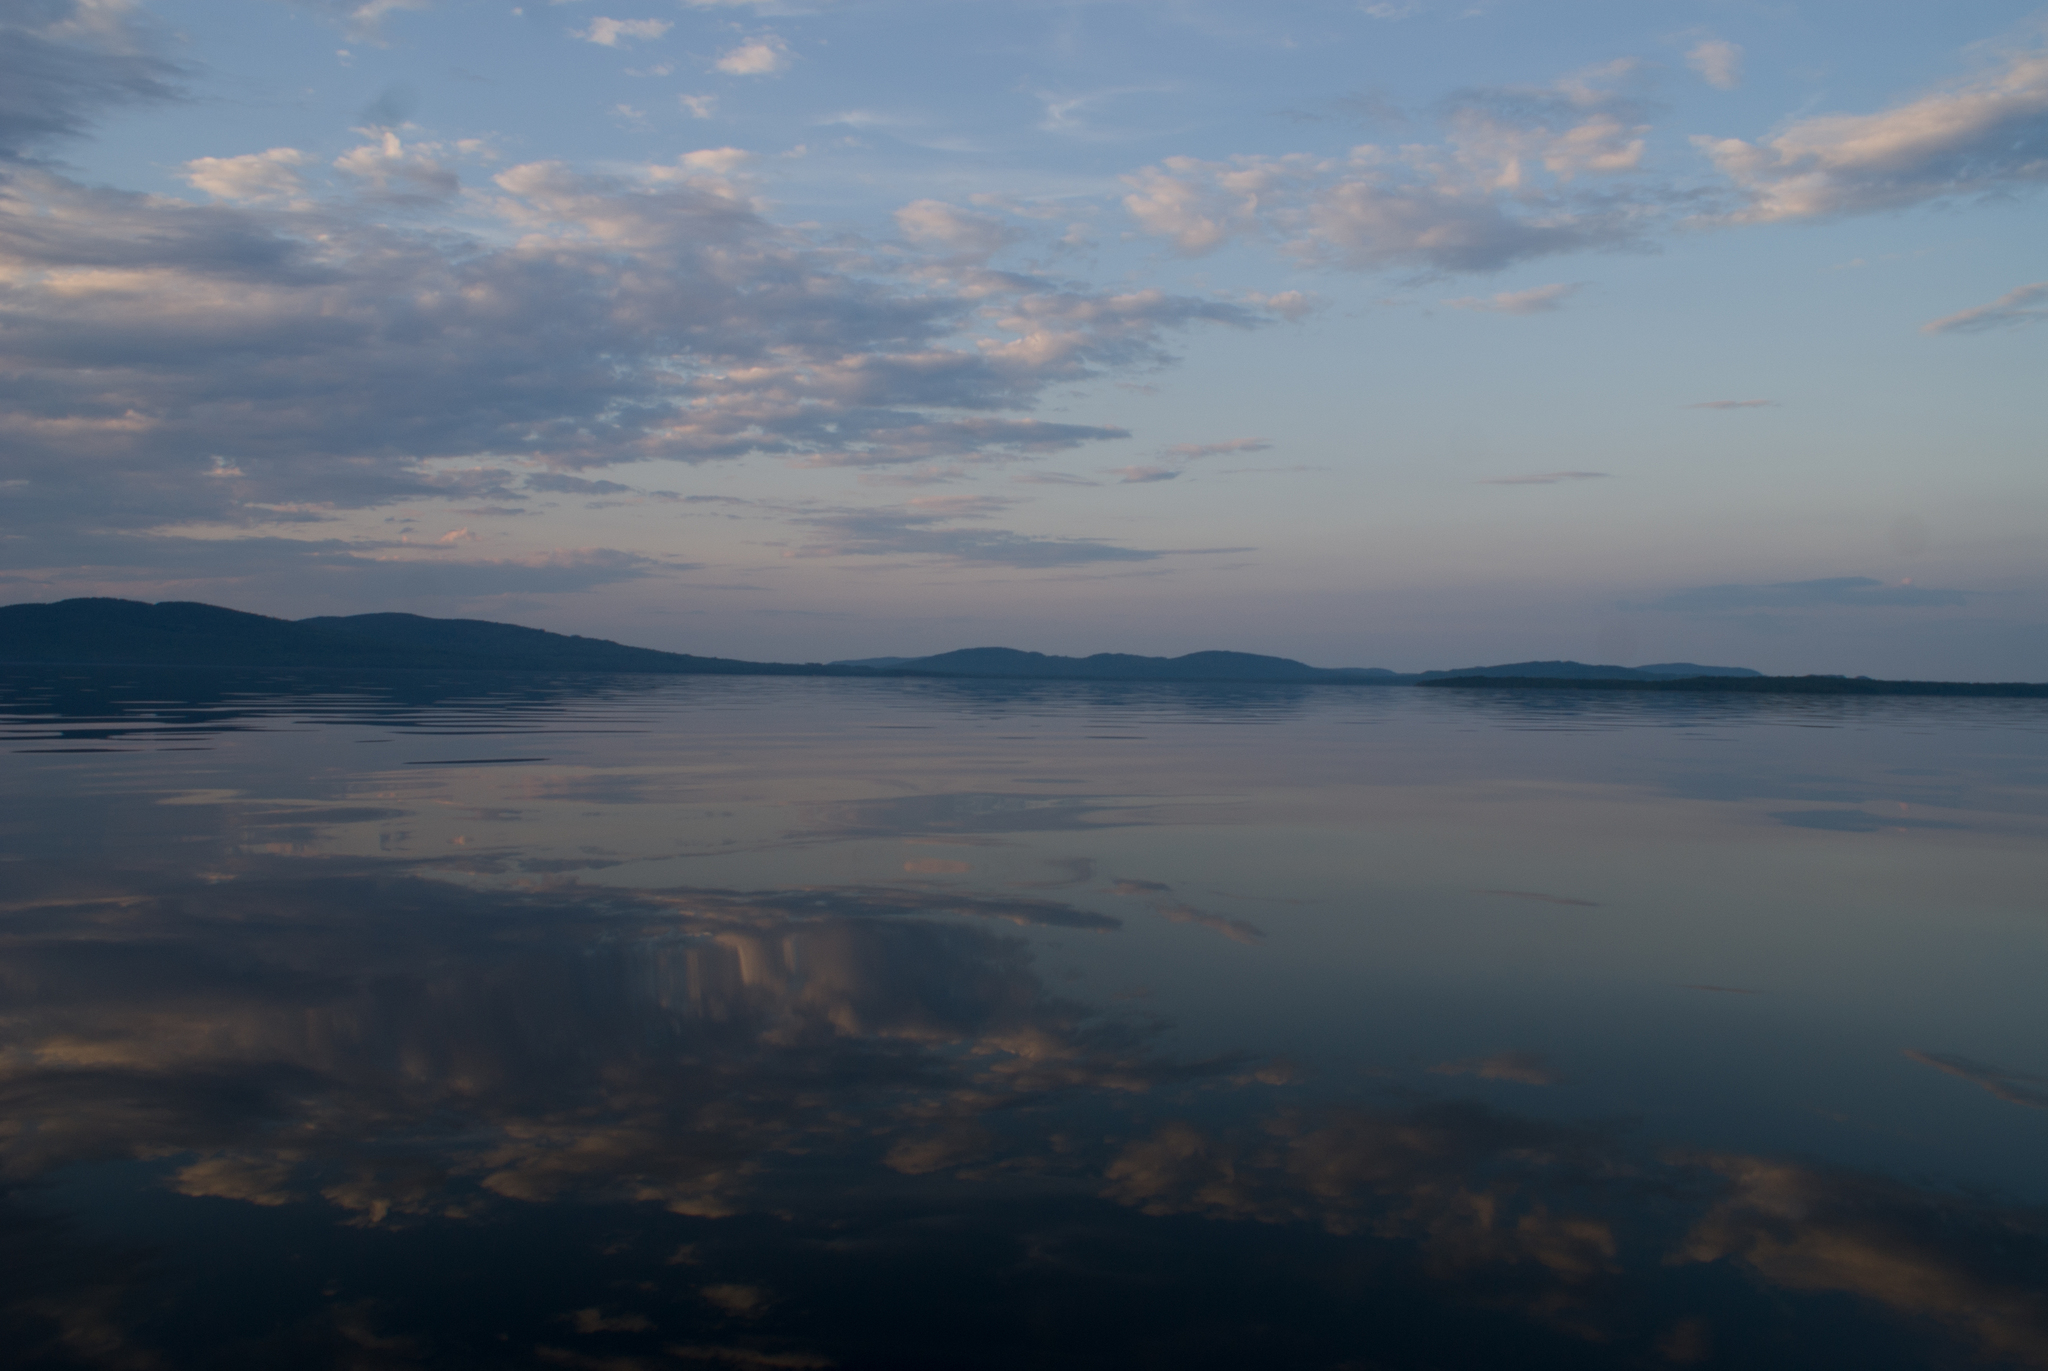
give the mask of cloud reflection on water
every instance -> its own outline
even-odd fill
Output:
[[[1700,960],[1671,931],[1708,926],[1673,901],[1744,908],[1729,852],[1776,854],[1784,872],[1833,874],[1873,840],[1768,823],[1758,798],[1887,816],[1938,784],[1953,815],[2005,782],[2012,871],[2031,876],[2022,783],[1963,759],[1951,733],[1917,745],[1943,769],[1877,771],[1770,741],[1676,765],[1685,730],[1733,717],[1683,708],[1570,709],[1311,691],[539,682],[484,695],[453,676],[383,693],[114,695],[12,716],[23,734],[65,727],[121,747],[221,743],[197,758],[22,759],[17,781],[0,917],[0,1233],[36,1257],[0,1271],[0,1314],[33,1365],[116,1367],[704,1366],[985,1367],[1923,1367],[1969,1357],[2048,1368],[2048,1223],[2035,1208],[1778,1153],[1779,1119],[1728,1142],[1758,1098],[1708,1078],[1722,1064],[1765,1078],[1786,1027],[1767,1015],[1860,973],[1830,950],[1823,980],[1747,954],[1783,944],[1718,916],[1701,943],[1744,955]],[[1638,1126],[1598,1119],[1693,1060],[1696,1112],[1644,1105]],[[1627,844],[1698,831],[1717,864],[1671,860],[1630,885]],[[403,760],[556,752],[497,733],[566,738],[550,766],[400,771]],[[2033,1078],[1956,1055],[1908,1056],[2023,1105]],[[1899,1062],[1887,1037],[1882,1062],[2022,1127],[2039,1119]],[[1994,1031],[1904,1037],[2024,1061]],[[1807,881],[1798,898],[1854,912],[1864,941],[1869,901]],[[1657,1019],[1606,991],[1620,982],[1686,1002]],[[1634,1067],[1600,1054],[1634,1033],[1664,1056]],[[1606,748],[1538,733],[1647,728]],[[1453,955],[1453,978],[1409,992],[1434,950]],[[1471,958],[1499,946],[1503,976],[1477,976]],[[1300,722],[1254,736],[1207,724]],[[853,731],[913,715],[924,732]]]
[[[619,1232],[714,1219],[729,1266],[695,1273],[691,1289],[800,1288],[799,1307],[690,1296],[711,1321],[677,1344],[675,1310],[645,1299],[560,1312],[532,1355],[559,1365],[671,1365],[684,1344],[744,1364],[862,1364],[860,1320],[815,1318],[833,1300],[785,1249],[889,1230],[919,1212],[975,1238],[867,1254],[904,1278],[938,1279],[934,1262],[967,1261],[969,1283],[1023,1270],[1040,1296],[1079,1310],[1117,1303],[1136,1267],[1105,1283],[1074,1265],[1077,1246],[1145,1242],[1146,1225],[1202,1221],[1173,1238],[1206,1261],[1243,1246],[1236,1229],[1272,1230],[1252,1246],[1298,1278],[1296,1352],[1328,1357],[1386,1320],[1395,1339],[1477,1318],[1510,1318],[1530,1364],[1637,1365],[1652,1352],[1780,1339],[1759,1365],[1868,1327],[1867,1309],[1905,1320],[1917,1356],[1937,1330],[2011,1364],[2048,1366],[2048,1223],[2040,1213],[1829,1168],[1740,1155],[1660,1153],[1615,1127],[1542,1121],[1459,1100],[1276,1098],[1295,1074],[1235,1058],[1178,1062],[1159,1052],[1149,1020],[1096,1012],[1047,988],[1028,943],[949,916],[1004,904],[1039,924],[1109,930],[1051,900],[974,901],[918,889],[483,892],[342,860],[259,859],[226,883],[141,872],[26,870],[0,946],[0,974],[19,1012],[6,1025],[4,1169],[11,1188],[81,1176],[80,1164],[142,1162],[163,1193],[283,1216],[313,1213],[415,1245],[470,1231],[524,1250],[543,1211],[597,1208]],[[66,1307],[11,1279],[14,1315],[69,1350],[50,1364],[151,1365],[137,1341],[154,1276],[123,1268]],[[447,1335],[391,1288],[372,1314],[335,1307],[326,1326],[338,1345]],[[1074,1364],[1115,1366],[1168,1328],[1148,1295],[1124,1327]],[[1524,1053],[1440,1067],[1535,1084],[1548,1070]],[[1416,1302],[1400,1315],[1359,1315],[1348,1292],[1369,1285]],[[574,1323],[610,1347],[630,1364],[558,1345]],[[1781,1302],[1818,1293],[1855,1296],[1853,1307]],[[1029,1321],[1032,1298],[1000,1317]],[[1226,1364],[1193,1348],[1186,1364]]]

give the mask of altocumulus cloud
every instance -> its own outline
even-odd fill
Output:
[[[1766,222],[1831,217],[1901,208],[1949,196],[1987,193],[2017,184],[2048,182],[2048,50],[2037,47],[2001,52],[1976,76],[1872,115],[1829,114],[1795,121],[1773,137],[1753,143],[1737,139],[1696,138],[1694,142],[1744,195],[1745,205],[1727,217],[1736,222]]]
[[[1640,170],[1648,128],[1646,104],[1625,92],[1634,66],[1621,63],[1542,88],[1495,88],[1461,91],[1439,110],[1444,142],[1389,148],[1366,144],[1335,160],[1299,154],[1241,156],[1223,162],[1174,157],[1128,176],[1125,208],[1145,230],[1169,239],[1182,254],[1202,255],[1238,238],[1271,237],[1304,263],[1360,269],[1415,268],[1439,272],[1494,271],[1525,259],[1634,243],[1662,194],[1652,186],[1629,190],[1588,184]]]
[[[1883,212],[1952,197],[2003,193],[2048,181],[2048,49],[2026,45],[1991,52],[1976,75],[1874,113],[1797,118],[1767,138],[1692,137],[1699,176],[1655,168],[1646,156],[1656,107],[1634,92],[1643,79],[1641,65],[1627,59],[1541,87],[1496,87],[1462,91],[1437,107],[1438,139],[1356,147],[1343,157],[1267,152],[1217,160],[1173,156],[1127,176],[1124,207],[1142,230],[1166,239],[1183,255],[1200,256],[1242,239],[1268,239],[1305,264],[1362,270],[1401,269],[1432,273],[1493,272],[1529,260],[1579,251],[1639,247],[1678,227],[1725,227]],[[1741,48],[1708,39],[1691,50],[1687,62],[1710,83],[1725,90],[1740,83]],[[1453,303],[1472,309],[1490,306],[1475,297]]]
[[[657,458],[703,463],[760,454],[824,467],[1021,458],[1125,436],[1121,429],[1029,417],[1046,388],[1168,358],[1167,333],[1204,322],[1245,328],[1275,317],[1260,307],[1146,291],[1115,293],[986,266],[1006,238],[966,212],[924,201],[911,218],[928,244],[827,243],[769,221],[727,149],[601,176],[552,162],[513,166],[481,179],[476,148],[405,143],[386,129],[330,166],[291,148],[192,163],[187,175],[213,202],[196,204],[84,185],[31,158],[48,138],[78,133],[113,103],[172,98],[174,71],[127,12],[57,0],[0,19],[0,265],[6,274],[8,368],[0,384],[0,435],[18,524],[52,534],[266,523],[423,498],[503,498],[534,469],[563,473]],[[418,215],[456,197],[487,220],[475,236]],[[47,565],[34,537],[15,549],[15,564]]]

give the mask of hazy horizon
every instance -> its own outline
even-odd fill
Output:
[[[10,100],[0,112],[0,253],[7,261],[3,600],[190,599],[291,618],[384,610],[500,620],[692,654],[784,661],[927,654],[990,643],[1062,655],[1230,650],[1402,670],[1518,660],[1679,661],[1893,678],[2048,679],[2039,396],[2048,317],[2039,186],[2048,176],[2048,16],[2039,2],[1619,6],[1590,2],[942,5],[933,0],[602,0],[538,3],[15,3],[0,6]]]

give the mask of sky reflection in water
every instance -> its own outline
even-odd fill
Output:
[[[9,678],[0,984],[5,986],[5,1335],[35,1366],[410,1367],[1505,1366],[2048,1366],[2048,1063],[2040,1012],[2048,710],[2032,702],[1478,698],[1409,690],[665,680],[211,677]]]

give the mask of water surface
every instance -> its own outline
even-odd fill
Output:
[[[1287,1367],[2048,1366],[2048,1040],[2043,1033],[2048,704],[2026,701],[1613,697],[1329,687],[85,672],[8,675],[0,685],[5,813],[0,885],[6,1337],[31,1365],[113,1367]]]

